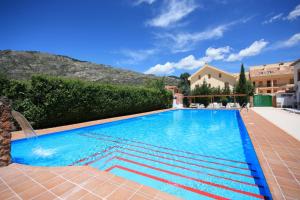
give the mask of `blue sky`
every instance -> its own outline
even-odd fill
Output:
[[[300,0],[157,0],[59,0],[0,0],[0,49],[27,50],[34,50],[70,56],[75,58],[119,67],[144,73],[151,73],[159,75],[178,75],[183,72],[193,73],[206,63],[213,65],[230,72],[239,72],[241,62],[247,67],[257,65],[285,61],[292,61],[300,58]]]

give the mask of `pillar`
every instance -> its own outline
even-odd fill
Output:
[[[9,100],[5,97],[0,97],[0,167],[9,165],[11,162],[11,156],[10,151],[11,153],[11,132],[13,129],[13,119],[11,113],[12,109]]]
[[[271,79],[271,93],[273,94],[274,93],[273,86],[273,79]]]

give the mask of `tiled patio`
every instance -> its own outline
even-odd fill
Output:
[[[60,199],[72,199],[76,200],[80,199],[85,200],[101,199],[116,200],[149,200],[153,199],[158,200],[163,200],[177,199],[177,198],[166,193],[161,192],[152,188],[121,178],[110,173],[94,169],[94,168],[86,166],[82,167],[62,167],[58,168],[38,167],[34,167],[16,164],[13,164],[8,167],[0,168],[0,200],[9,199],[9,200],[18,199],[31,199],[35,200]]]
[[[248,113],[243,111],[242,116],[253,144],[261,166],[263,170],[273,197],[275,199],[282,199],[291,200],[300,199],[300,141],[291,136],[284,131],[273,124],[253,111],[251,109]],[[281,119],[285,121],[289,119]]]

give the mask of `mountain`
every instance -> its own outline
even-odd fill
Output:
[[[73,77],[85,80],[101,82],[105,83],[118,84],[138,85],[143,84],[150,80],[161,79],[162,77],[152,75],[148,75],[136,72],[113,67],[108,65],[91,63],[92,62],[78,60],[67,56],[57,55],[35,51],[22,51],[2,50],[0,53],[0,72],[6,74],[9,78],[18,79],[29,79],[34,74],[43,74],[66,77]],[[175,77],[165,77],[166,84],[171,85],[178,85],[179,79]]]

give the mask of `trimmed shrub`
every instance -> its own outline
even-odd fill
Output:
[[[96,83],[72,79],[58,78],[46,76],[33,76],[30,82],[26,84],[18,81],[11,81],[9,88],[4,89],[6,96],[13,100],[13,108],[24,114],[27,119],[32,122],[35,128],[43,128],[69,124],[110,117],[130,114],[166,108],[171,107],[172,95],[169,91],[152,88],[127,86],[111,85]]]

